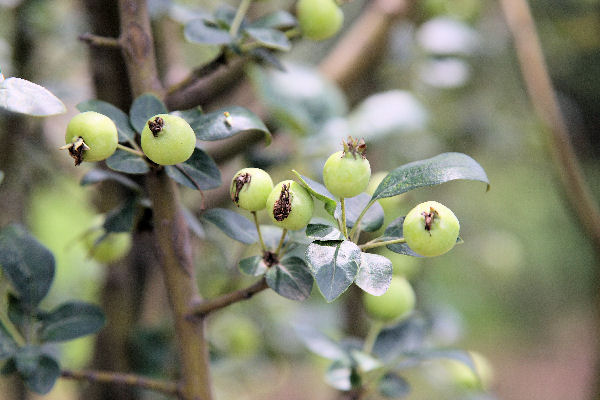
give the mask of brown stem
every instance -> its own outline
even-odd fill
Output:
[[[240,301],[248,300],[256,294],[268,288],[265,277],[256,282],[249,287],[231,292],[216,298],[215,299],[205,300],[196,305],[191,314],[195,317],[204,317],[210,313],[216,311]]]
[[[109,37],[100,36],[89,33],[86,33],[79,36],[79,40],[84,42],[91,46],[99,47],[120,48],[121,45],[118,39]]]
[[[169,395],[178,396],[179,390],[175,382],[157,380],[144,377],[138,375],[113,372],[88,370],[79,371],[63,370],[60,375],[66,379],[112,384],[119,384],[137,387],[158,392]]]

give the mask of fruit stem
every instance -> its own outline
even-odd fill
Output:
[[[349,239],[347,228],[346,215],[345,204],[345,200],[342,196],[340,199],[341,210],[342,216],[342,231],[345,238]],[[353,226],[356,227],[357,225]]]
[[[140,157],[144,157],[144,153],[141,151],[125,146],[119,143],[118,145],[117,143],[117,148],[135,155]]]
[[[252,213],[257,232],[259,238],[260,246],[261,244],[261,249],[264,253],[266,251],[266,247],[264,243],[260,228],[256,211],[252,211],[251,213]]]
[[[349,234],[351,238],[354,235],[358,228],[362,219],[370,207],[374,204],[376,200],[372,199],[371,199],[364,209],[362,211],[353,226]]]
[[[373,321],[368,332],[364,342],[363,348],[363,352],[367,354],[371,354],[374,345],[377,337],[381,331],[384,325],[381,321]]]
[[[287,233],[287,229],[283,229],[282,234],[277,248],[274,255],[279,256],[279,254],[283,245],[285,237]]]
[[[374,240],[358,246],[361,250],[365,250],[378,247],[401,243],[406,243],[406,240],[403,238],[399,238],[397,239],[382,241],[377,241],[377,239]]]
[[[253,0],[242,0],[236,12],[234,19],[231,24],[229,32],[231,37],[235,38],[238,34],[239,29],[244,18]]]

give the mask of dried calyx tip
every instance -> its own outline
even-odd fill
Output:
[[[58,149],[64,150],[68,150],[70,156],[74,159],[75,167],[81,164],[83,160],[83,152],[91,149],[84,141],[82,137],[77,137],[73,142],[65,145]]]
[[[232,184],[235,185],[235,190],[232,194],[232,200],[239,208],[239,195],[244,186],[245,185],[250,183],[251,181],[251,175],[248,173],[243,173],[235,177]]]
[[[164,125],[164,121],[161,117],[157,117],[152,120],[148,121],[148,126],[154,137],[157,137],[160,132],[162,131]]]
[[[425,222],[424,227],[425,230],[430,232],[435,218],[439,216],[438,212],[432,207],[430,207],[430,212],[423,212],[420,214],[424,216],[424,218]]]
[[[352,155],[355,159],[359,156],[364,159],[366,156],[366,151],[367,147],[364,139],[355,139],[349,136],[347,141],[342,141],[343,147],[343,157],[348,153]]]
[[[273,215],[276,221],[282,221],[288,217],[291,212],[291,205],[289,189],[291,184],[283,184],[281,190],[280,195],[277,201],[275,202],[273,210]]]
[[[270,267],[278,263],[279,263],[278,255],[270,251],[265,251],[263,254],[263,262],[269,267]]]

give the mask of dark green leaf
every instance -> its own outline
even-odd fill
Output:
[[[402,216],[391,222],[386,229],[384,233],[385,239],[388,240],[403,238],[403,223],[405,218],[406,217]],[[390,250],[397,253],[417,257],[423,257],[411,250],[406,243],[398,243],[385,246]]]
[[[23,378],[27,386],[33,391],[40,394],[45,394],[49,392],[60,375],[60,368],[56,360],[50,356],[43,353],[40,347],[34,346],[21,347],[15,358],[16,368]]]
[[[398,375],[390,372],[385,374],[378,383],[378,390],[381,395],[386,398],[396,399],[406,397],[410,392],[410,385],[405,379]]]
[[[293,329],[297,332],[297,336],[311,352],[325,358],[332,360],[348,360],[348,356],[345,350],[335,341],[324,334],[316,330],[313,326],[299,325],[295,325]]]
[[[25,332],[25,325],[31,323],[29,315],[36,312],[33,310],[26,310],[26,308],[29,308],[28,305],[24,304],[20,299],[11,293],[8,293],[8,307],[7,311],[9,319],[16,328],[21,332]]]
[[[210,45],[225,45],[230,43],[232,39],[228,31],[212,25],[203,19],[195,19],[185,24],[184,34],[186,39],[191,42],[196,43]]]
[[[384,211],[380,204],[377,202],[371,205],[363,217],[360,223],[360,229],[367,232],[373,232],[380,228],[384,221]],[[347,226],[351,228],[364,208],[369,204],[370,196],[366,193],[362,193],[357,196],[345,199]]]
[[[119,183],[127,188],[137,192],[141,192],[141,187],[137,183],[123,175],[110,171],[98,169],[93,169],[84,175],[84,176],[79,183],[83,186],[89,185],[105,181],[111,180]]]
[[[361,379],[355,367],[339,360],[335,360],[328,369],[325,375],[325,379],[327,383],[336,389],[344,391],[348,391],[356,387],[360,386]]]
[[[264,274],[267,270],[267,266],[264,262],[262,257],[257,255],[243,259],[239,262],[239,267],[240,271],[247,275],[254,276],[260,276]]]
[[[188,120],[196,135],[199,140],[210,141],[221,140],[239,134],[249,134],[254,132],[263,133],[268,146],[271,141],[271,135],[268,129],[260,118],[249,110],[239,106],[230,106],[210,113],[200,114],[195,118]]]
[[[341,295],[350,285],[354,280],[358,272],[361,260],[361,251],[357,245],[349,241],[315,241],[308,246],[306,257],[313,275],[319,289],[327,301],[331,302]]]
[[[377,254],[366,253],[362,252],[361,255],[361,262],[359,271],[355,281],[356,285],[366,292],[372,295],[379,296],[386,292],[391,282],[393,271],[391,261],[385,257]]]
[[[174,180],[179,183],[196,190],[200,189],[205,190],[216,188],[221,185],[221,174],[219,168],[211,157],[199,148],[195,148],[191,157],[183,163],[175,165],[170,165],[165,167],[167,174]]]
[[[280,295],[291,300],[302,301],[309,297],[312,289],[313,279],[304,260],[297,257],[287,257],[280,261],[280,263],[269,268],[266,274],[266,279],[268,286]]]
[[[182,212],[185,219],[190,229],[198,238],[203,239],[205,238],[205,233],[204,229],[202,225],[197,218],[188,208],[182,207]]]
[[[13,357],[7,360],[4,364],[0,370],[0,374],[3,376],[8,376],[13,374],[17,372],[16,363],[15,358]]]
[[[0,321],[0,360],[4,360],[13,356],[17,348],[17,345],[14,339],[2,321]]]
[[[292,171],[298,179],[300,184],[306,188],[313,196],[324,203],[325,210],[333,217],[335,217],[336,203],[333,196],[325,187],[325,186],[304,176],[300,175],[297,171],[293,170]]]
[[[309,224],[306,229],[306,236],[324,241],[331,240],[343,240],[343,234],[336,228],[330,225],[324,224]]]
[[[66,112],[66,108],[62,101],[49,91],[41,86],[21,78],[11,77],[0,81],[0,107],[9,111],[34,116],[47,116],[59,114]]]
[[[69,302],[61,305],[57,308],[44,316],[40,333],[41,340],[45,342],[58,342],[70,340],[98,332],[105,325],[105,318],[101,309],[94,305],[81,302]]]
[[[53,280],[55,271],[55,260],[51,252],[26,232],[23,227],[16,225],[10,225],[0,230],[0,264],[22,301],[33,308],[47,295]]]
[[[249,26],[256,28],[286,29],[294,28],[297,24],[297,21],[293,15],[286,11],[282,10],[279,10],[272,13],[263,16],[259,18],[252,22]]]
[[[413,352],[421,348],[426,332],[425,322],[419,318],[413,317],[402,321],[394,326],[383,329],[378,335],[374,344],[372,354],[385,361],[390,361],[401,355]]]
[[[250,52],[254,59],[256,61],[260,64],[265,66],[269,66],[274,68],[282,72],[285,72],[285,67],[281,62],[278,57],[269,50],[264,48],[254,48]]]
[[[132,232],[137,211],[137,197],[130,196],[120,208],[115,209],[108,213],[103,224],[103,227],[107,233],[116,232]]]
[[[130,124],[129,117],[122,111],[113,105],[109,103],[99,100],[91,100],[77,104],[77,109],[81,112],[90,111],[94,111],[111,118],[117,127],[119,136],[119,142],[133,142],[135,139],[135,133]]]
[[[233,211],[225,209],[216,208],[207,210],[203,213],[202,218],[215,225],[231,238],[246,244],[251,244],[258,241],[258,237],[254,223],[243,216]]]
[[[246,28],[245,33],[251,37],[264,47],[277,50],[288,51],[291,49],[291,43],[285,34],[279,30],[267,28],[260,28],[257,27],[253,28]]]
[[[143,174],[147,173],[150,169],[148,165],[144,159],[136,155],[123,150],[117,149],[115,153],[110,157],[106,161],[106,165],[113,170],[130,174]]]
[[[169,112],[163,102],[153,94],[147,93],[136,98],[133,103],[130,110],[129,116],[131,124],[136,131],[141,133],[149,119],[158,114],[165,114]]]
[[[406,164],[397,168],[388,174],[382,181],[373,193],[372,200],[395,196],[417,188],[425,187],[439,184],[455,180],[474,180],[481,181],[487,184],[489,190],[489,182],[484,170],[477,162],[467,155],[460,153],[443,153],[435,157]]]

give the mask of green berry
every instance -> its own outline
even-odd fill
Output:
[[[365,293],[363,296],[363,303],[368,314],[374,319],[387,323],[394,322],[410,314],[414,309],[416,300],[414,290],[408,281],[403,277],[397,276],[393,276],[388,290],[382,296],[375,296]]]
[[[344,143],[344,151],[340,151],[333,154],[328,158],[324,166],[323,173],[323,179],[326,187],[331,194],[338,198],[350,198],[358,195],[366,190],[368,185],[371,174],[370,162],[363,156],[366,149],[364,141],[356,141],[351,139],[346,143]]]
[[[407,214],[403,223],[403,232],[407,245],[415,252],[423,256],[430,257],[442,255],[450,250],[455,246],[459,233],[459,221],[451,210],[438,202],[433,201],[429,201],[420,204],[415,207]]]
[[[87,234],[85,237],[85,244],[89,251],[89,255],[95,260],[101,263],[112,263],[122,258],[129,253],[132,245],[132,241],[131,234],[127,232],[113,233],[115,232],[109,233],[98,242],[99,239],[104,235],[104,231],[101,229],[95,229]]]
[[[296,8],[299,25],[304,36],[313,40],[322,40],[330,37],[336,34],[340,29],[343,23],[344,17],[343,13],[334,0],[298,0]]]
[[[158,164],[163,165],[174,165],[186,161],[192,154],[195,148],[196,142],[196,137],[194,131],[186,121],[182,118],[174,115],[164,114],[159,114],[149,119],[146,124],[142,132],[141,139],[141,146],[143,151],[149,159]]]
[[[273,188],[273,183],[269,174],[263,170],[258,168],[244,168],[236,173],[233,178],[230,187],[230,193],[232,200],[237,206],[249,211],[258,211],[266,208],[266,201]]]
[[[287,180],[279,183],[273,188],[267,199],[266,203],[270,218],[275,225],[288,230],[297,230],[305,227],[309,222],[312,217],[314,209],[314,204],[311,196],[305,188],[296,182],[291,180]]]
[[[68,124],[65,136],[66,146],[62,147],[68,149],[70,154],[74,159],[77,166],[83,161],[92,162],[104,160],[109,157],[115,152],[118,142],[118,135],[117,128],[113,121],[105,115],[92,111],[88,111],[77,115],[72,118]]]

